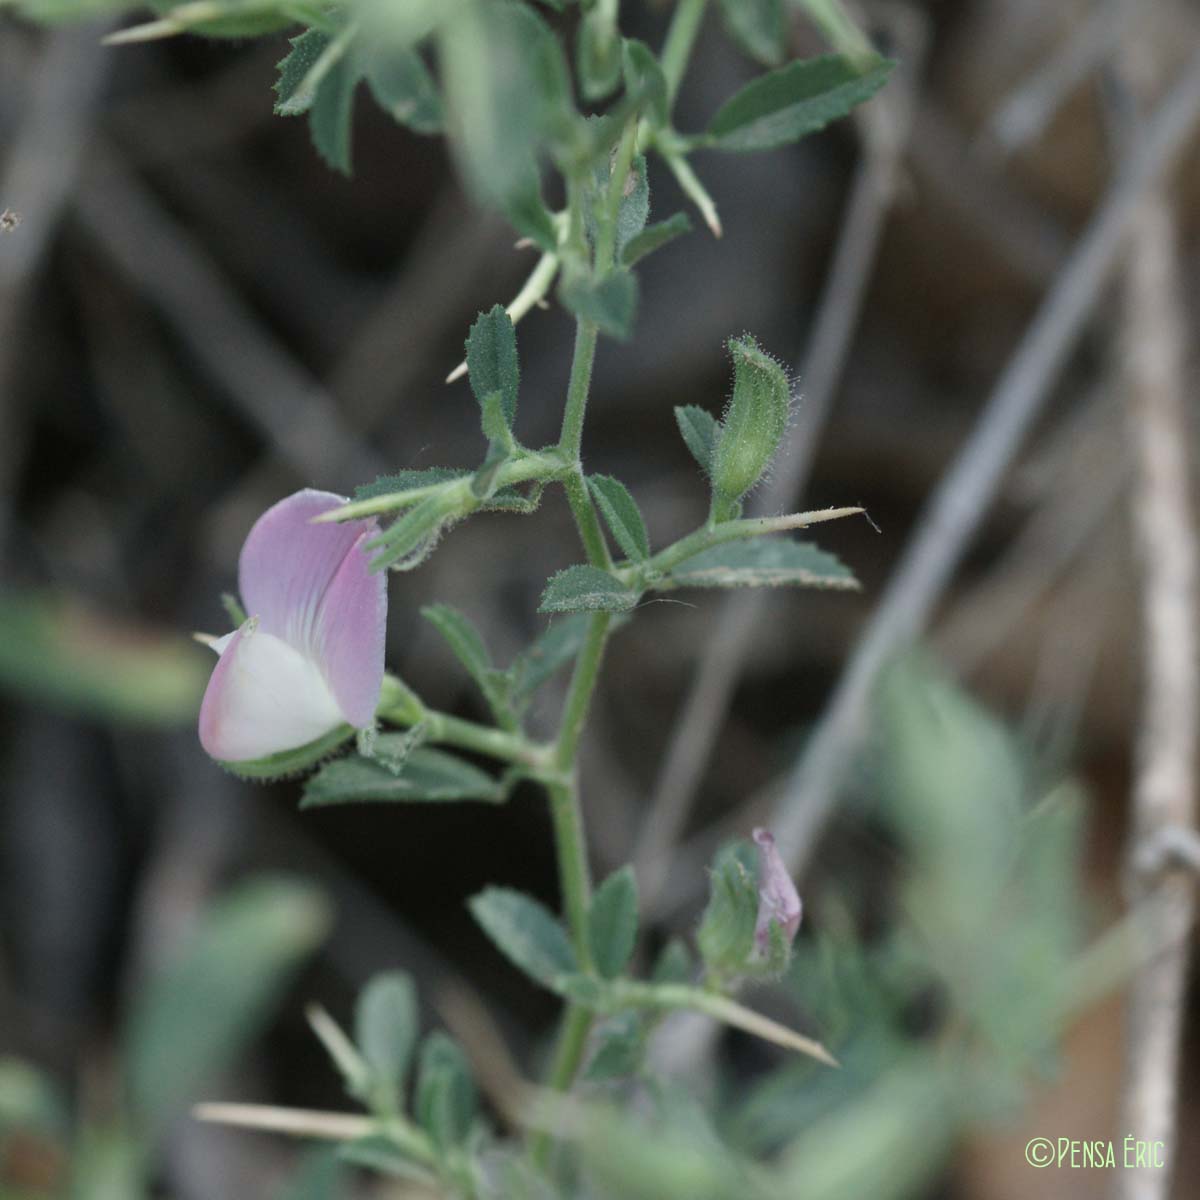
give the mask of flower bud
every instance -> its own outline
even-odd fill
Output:
[[[777,927],[782,937],[785,950],[789,950],[800,926],[802,914],[802,903],[789,873],[779,854],[773,835],[765,829],[759,828],[753,831],[753,839],[758,849],[759,859],[759,904],[755,930],[756,947],[761,954],[770,956],[772,949],[772,926]]]
[[[729,347],[734,359],[734,390],[724,417],[714,456],[713,479],[719,515],[723,519],[761,478],[776,452],[786,430],[790,407],[790,392],[787,378],[782,368],[763,351],[751,337],[730,340]]]

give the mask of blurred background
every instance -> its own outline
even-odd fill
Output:
[[[316,159],[303,121],[273,117],[271,87],[286,35],[238,43],[185,39],[106,49],[103,24],[44,30],[0,17],[0,330],[0,1053],[13,1095],[52,1086],[99,1128],[113,1115],[117,1056],[140,997],[216,896],[269,872],[293,940],[240,1045],[203,1080],[204,1096],[338,1109],[346,1100],[302,1014],[309,999],[343,1015],[366,977],[397,965],[416,975],[430,1022],[445,996],[480,996],[512,1051],[527,1064],[552,1029],[557,1003],[507,968],[471,921],[462,901],[486,882],[518,885],[556,903],[549,823],[536,794],[520,792],[507,807],[373,806],[298,814],[296,785],[253,786],[221,773],[199,750],[194,722],[212,659],[189,633],[224,631],[240,542],[261,510],[303,485],[346,493],[385,470],[476,462],[483,448],[467,383],[445,384],[476,311],[511,299],[536,260],[462,193],[443,143],[405,132],[360,95],[354,126],[355,179],[345,180]],[[861,593],[771,593],[752,614],[744,659],[679,731],[705,648],[727,611],[717,592],[647,606],[614,642],[583,758],[584,797],[598,874],[631,858],[660,880],[650,943],[695,927],[712,848],[762,820],[935,489],[1110,185],[1133,95],[1156,101],[1200,37],[1195,6],[1083,0],[936,0],[862,11],[904,66],[872,106],[799,146],[764,155],[697,160],[726,230],[719,241],[701,227],[646,263],[637,335],[626,347],[602,341],[585,442],[587,466],[627,481],[660,545],[704,519],[707,491],[674,427],[673,404],[720,408],[730,383],[724,338],[747,330],[796,371],[802,433],[811,384],[828,410],[802,492],[778,508],[863,504],[873,518],[822,526],[816,539],[857,572]],[[1082,885],[1097,928],[1116,917],[1140,696],[1138,577],[1129,521],[1131,460],[1122,382],[1128,315],[1115,287],[1099,296],[1017,464],[989,501],[930,630],[930,649],[1049,775],[1075,777],[1085,788]],[[455,530],[419,572],[392,577],[388,661],[432,706],[483,719],[469,682],[417,610],[435,598],[463,609],[504,663],[543,628],[534,610],[545,578],[578,557],[568,510],[555,493],[535,516],[483,515]],[[924,1197],[1095,1196],[1097,1174],[1030,1170],[1021,1151],[1030,1136],[1114,1137],[1122,1063],[1122,996],[1110,993],[1069,1025],[1059,1064],[1001,1115],[939,1151],[918,1191]],[[872,769],[864,759],[803,881],[809,931],[822,928],[822,896],[851,897],[863,928],[890,920],[886,877],[896,850],[870,809]],[[213,1130],[176,1115],[161,1133],[155,1175],[167,1196],[267,1196],[293,1164],[294,1146],[267,1137]],[[571,323],[556,306],[521,322],[521,439],[534,446],[554,438],[570,359]],[[694,129],[756,68],[709,20],[680,101],[679,126]],[[0,1098],[0,1195],[49,1195],[71,1171],[51,1137],[5,1138]],[[1185,344],[1195,326],[1197,161],[1193,136],[1172,184]],[[850,294],[825,291],[849,214],[858,212]],[[814,328],[830,302],[844,315],[817,381],[809,379]],[[1188,1009],[1181,1128],[1196,1122],[1196,1015]],[[735,1078],[778,1061],[746,1040],[726,1038],[721,1056]],[[629,7],[626,31],[658,45],[668,12],[654,3]],[[652,207],[659,219],[687,205],[666,172],[651,163]],[[1190,1195],[1200,1150],[1182,1141],[1177,1196]],[[532,724],[552,729],[563,680],[542,692]],[[647,848],[644,821],[668,806],[670,835]],[[797,17],[794,52],[819,53],[818,33]]]

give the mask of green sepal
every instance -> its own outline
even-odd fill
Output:
[[[215,759],[221,767],[233,774],[245,779],[268,781],[298,776],[331,756],[341,747],[356,736],[357,731],[351,726],[344,724],[315,740],[302,746],[257,759],[233,762]]]

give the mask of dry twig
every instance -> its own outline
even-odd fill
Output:
[[[1162,1143],[1168,1160],[1165,1169],[1140,1168],[1119,1173],[1114,1193],[1122,1200],[1161,1200],[1169,1194],[1176,1122],[1176,1094],[1190,948],[1189,932],[1195,912],[1194,876],[1186,871],[1159,882],[1164,864],[1152,849],[1176,831],[1196,832],[1195,757],[1200,698],[1197,675],[1197,585],[1196,528],[1190,508],[1187,454],[1191,441],[1184,391],[1184,298],[1176,268],[1178,248],[1173,217],[1162,190],[1142,201],[1134,222],[1125,273],[1126,389],[1135,478],[1132,500],[1136,551],[1141,573],[1144,659],[1142,720],[1132,801],[1132,832],[1128,853],[1133,903],[1143,902],[1153,890],[1158,898],[1143,920],[1143,936],[1153,944],[1166,946],[1132,981],[1128,1014],[1123,1127],[1142,1140]]]

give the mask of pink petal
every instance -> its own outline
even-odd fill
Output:
[[[317,663],[347,723],[363,728],[372,722],[382,683],[387,601],[385,572],[371,573],[363,544],[379,531],[374,519],[332,524],[312,524],[312,518],[346,503],[344,497],[307,488],[275,504],[256,521],[242,549],[239,565],[239,587],[246,612],[259,618],[261,631],[281,639]]]
[[[760,901],[755,933],[757,945],[761,951],[768,951],[770,944],[770,927],[773,922],[779,923],[788,945],[794,940],[801,922],[802,904],[792,879],[778,851],[773,834],[759,827],[752,832],[759,854],[759,893]]]
[[[252,617],[239,630],[214,644],[221,654],[207,687],[200,712],[199,731],[202,746],[209,755],[221,761],[241,763],[300,747],[325,735],[345,722],[342,712],[318,666],[294,647],[259,628]]]

